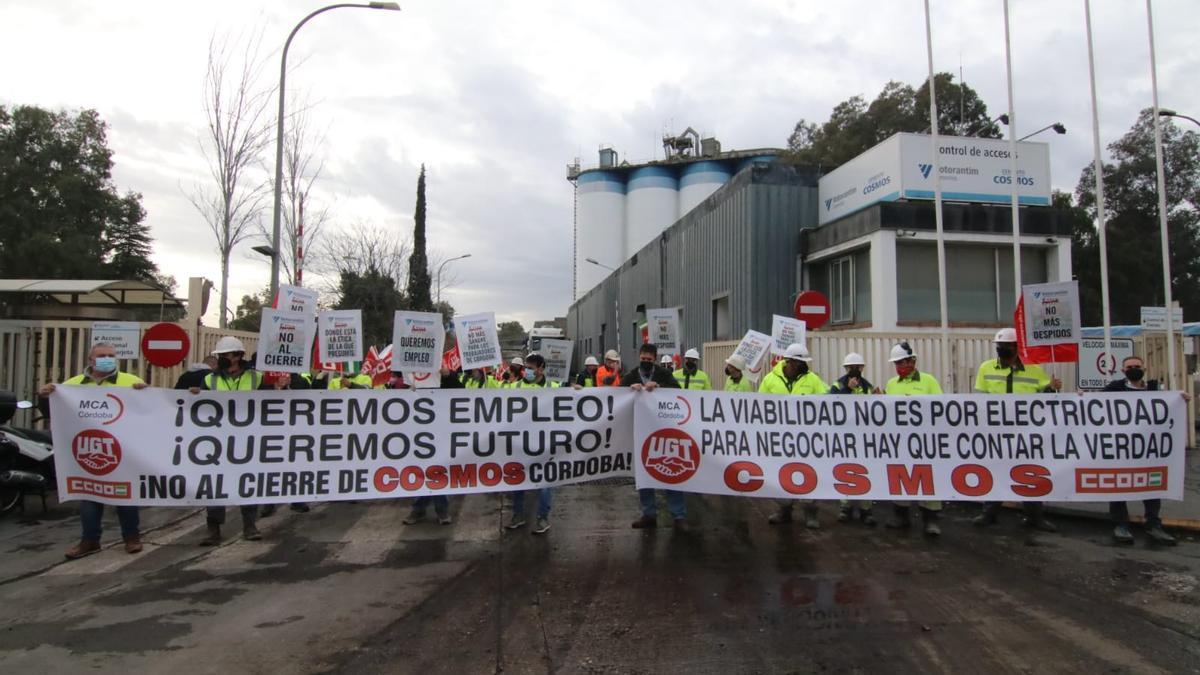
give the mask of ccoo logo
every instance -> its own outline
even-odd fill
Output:
[[[78,465],[92,475],[101,476],[109,474],[117,468],[121,460],[121,448],[117,438],[107,431],[95,429],[87,429],[78,433],[72,441],[72,452]]]
[[[932,164],[919,163],[918,166],[921,174],[923,178],[929,178],[932,170]]]
[[[700,462],[700,453],[699,446],[692,437],[682,430],[669,428],[656,431],[647,438],[643,445],[641,456],[643,466],[651,477],[663,483],[678,484],[690,479],[698,470]]]

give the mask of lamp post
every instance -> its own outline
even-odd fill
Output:
[[[1200,126],[1200,121],[1190,116],[1177,113],[1175,110],[1170,109],[1160,108],[1157,114],[1162,117],[1175,117],[1188,120]]]
[[[436,276],[437,280],[437,304],[440,304],[441,280],[441,276],[442,270],[447,263],[471,257],[470,253],[462,255],[444,261],[439,265]]]
[[[621,335],[622,329],[619,316],[619,286],[614,301],[614,318],[616,337],[616,349],[619,355],[621,352]],[[615,268],[604,264],[593,258],[589,257],[584,260],[589,263],[610,271],[615,273]]]
[[[275,169],[272,236],[271,244],[272,256],[270,294],[273,299],[278,295],[280,264],[279,260],[281,216],[283,158],[286,68],[288,51],[293,39],[302,26],[317,15],[330,10],[341,8],[361,8],[400,11],[399,5],[394,2],[371,2],[366,4],[342,3],[326,6],[312,12],[306,16],[292,29],[287,38],[282,52],[279,91],[276,143],[276,158]]]
[[[1048,130],[1054,130],[1056,134],[1062,135],[1067,131],[1064,125],[1060,122],[1057,122],[1040,129],[1032,133],[1017,139],[1017,142],[1021,142]]]

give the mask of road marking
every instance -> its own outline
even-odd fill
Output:
[[[326,560],[332,563],[359,565],[369,565],[381,563],[388,554],[414,526],[405,526],[402,522],[408,510],[390,500],[371,503],[360,518],[341,537],[339,546]]]

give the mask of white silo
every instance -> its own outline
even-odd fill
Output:
[[[598,170],[581,173],[577,179],[577,224],[575,261],[576,275],[576,296],[581,297],[607,277],[611,271],[586,261],[589,257],[608,267],[618,268],[626,258],[624,253],[626,185],[622,173]]]
[[[646,166],[634,170],[630,173],[626,188],[626,224],[625,259],[630,257],[676,221],[678,210],[678,181],[674,171],[670,168],[659,166]]]
[[[732,175],[729,168],[724,162],[706,161],[701,161],[686,165],[683,169],[679,184],[679,200],[677,216],[680,219],[728,181]]]

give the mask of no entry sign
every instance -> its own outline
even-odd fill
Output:
[[[190,340],[186,331],[181,327],[172,323],[158,323],[146,330],[141,341],[141,351],[146,360],[155,366],[164,367],[170,367],[176,365],[185,360],[190,350]]]
[[[808,329],[820,328],[828,322],[831,313],[830,304],[825,295],[818,291],[806,290],[798,295],[794,305],[794,317],[805,322]]]

